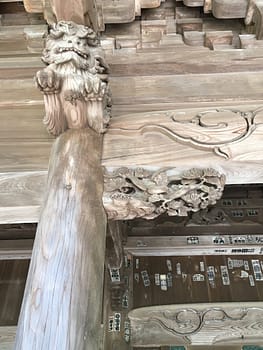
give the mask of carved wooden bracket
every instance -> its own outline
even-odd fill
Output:
[[[61,21],[56,24],[52,25],[46,40],[46,47],[43,53],[42,59],[48,66],[36,74],[36,81],[39,88],[44,94],[44,98],[46,113],[44,123],[51,134],[58,135],[68,129],[75,129],[89,127],[99,133],[105,132],[110,116],[110,96],[107,78],[108,76],[108,67],[104,60],[102,50],[99,46],[99,42],[96,34],[91,28],[76,24],[72,22]]]
[[[225,176],[210,168],[206,169],[191,169],[177,176],[174,169],[161,169],[155,172],[140,168],[133,169],[121,168],[109,173],[105,174],[105,182],[103,202],[108,215],[109,219],[122,220],[133,219],[138,217],[148,219],[153,219],[161,214],[166,213],[170,216],[187,216],[189,211],[195,212],[208,206],[215,204],[217,200],[221,198],[225,182]]]

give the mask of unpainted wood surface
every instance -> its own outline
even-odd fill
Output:
[[[71,130],[63,134],[57,139],[52,152],[50,164],[48,181],[43,209],[37,231],[23,303],[18,326],[15,349],[19,350],[38,349],[70,350],[77,349],[98,349],[101,336],[100,332],[103,283],[106,226],[106,220],[101,200],[103,187],[102,169],[100,165],[102,137],[91,130]]]
[[[33,239],[18,239],[14,240],[8,239],[10,240],[0,240],[0,260],[30,260],[32,251],[33,243]]]
[[[213,15],[217,18],[243,18],[247,15],[248,1],[246,0],[233,0],[230,2],[227,0],[212,0],[212,11]]]
[[[18,223],[23,222],[25,223],[38,222],[40,213],[40,208],[43,201],[43,197],[46,186],[46,171],[38,172],[4,173],[0,174],[0,224],[13,223]]]
[[[14,345],[15,336],[16,330],[16,326],[6,326],[4,327],[0,327],[0,344],[1,350],[12,350]]]
[[[141,166],[157,169],[177,165],[178,173],[190,167],[211,167],[226,175],[226,184],[259,183],[263,181],[263,172],[261,144],[263,119],[263,113],[260,109],[262,105],[258,105],[235,106],[237,105],[200,109],[180,109],[169,111],[135,114],[125,115],[113,118],[109,129],[104,138],[104,143],[102,163],[107,168],[127,166],[128,167]],[[50,150],[53,140],[45,136],[38,124],[41,114],[33,109],[24,119],[17,118],[16,109],[10,114],[11,124],[4,123],[6,129],[0,132],[1,153],[0,201],[1,205],[0,222],[4,223],[13,222],[38,222],[39,209],[43,200],[46,172]],[[259,110],[251,127],[251,132],[247,132],[246,120],[239,114],[243,111],[250,112]],[[206,128],[194,123],[195,117],[204,112],[201,121],[209,127]],[[26,125],[33,124],[40,140],[34,140],[33,129],[22,126],[26,120]],[[16,124],[20,130],[21,140],[10,125]],[[34,121],[34,113],[39,117]],[[7,138],[13,139],[10,143]],[[172,121],[173,117],[177,122]]]
[[[17,324],[18,318],[23,296],[24,289],[26,281],[27,273],[29,265],[29,260],[0,260],[0,296],[1,300],[0,313],[0,326],[14,326]],[[0,349],[1,347],[1,335],[0,337]]]
[[[249,135],[235,143],[227,142],[237,135],[241,135],[246,129],[246,121],[235,113],[231,112],[232,107],[218,108],[219,113],[212,109],[199,110],[178,110],[174,113],[165,111],[122,116],[113,120],[110,128],[104,139],[103,165],[107,167],[118,166],[131,166],[137,165],[154,167],[161,162],[163,166],[173,167],[175,163],[179,168],[199,166],[200,162],[204,166],[210,166],[214,168],[220,168],[222,172],[226,174],[227,183],[248,182],[250,177],[255,176],[255,181],[261,182],[262,174],[261,145],[262,123],[263,113],[259,112],[255,120],[255,130]],[[212,127],[207,129],[197,126],[194,121],[197,116],[205,111],[205,116],[202,120],[204,124]],[[214,153],[215,149],[209,147],[215,143],[223,147],[226,157]],[[220,123],[224,123],[225,127],[220,130]],[[247,107],[252,110],[256,107]],[[178,138],[171,136],[176,134]],[[177,122],[172,121],[173,117]]]
[[[248,302],[242,304],[236,303],[188,304],[160,306],[141,308],[135,309],[128,314],[131,321],[132,344],[138,346],[150,345],[154,346],[171,344],[190,345],[199,345],[218,346],[251,344],[251,340],[254,344],[261,344],[262,340],[261,325],[260,320],[262,313],[262,303]]]
[[[41,0],[23,0],[23,3],[26,11],[30,13],[39,13],[43,11],[43,5]]]
[[[138,283],[133,279],[133,291],[134,295],[133,302],[133,307],[137,308],[146,306],[176,304],[200,303],[221,302],[232,302],[261,301],[263,294],[263,288],[262,281],[255,281],[255,287],[251,287],[247,278],[241,278],[240,275],[242,268],[236,268],[229,270],[230,286],[223,285],[220,270],[220,266],[227,266],[227,256],[213,255],[215,256],[168,256],[164,257],[150,256],[139,256],[139,269],[135,268],[135,257],[133,260],[134,265],[133,270],[141,275],[141,271],[147,270],[151,283],[149,287],[145,287],[141,277]],[[168,274],[167,264],[167,260],[170,260],[172,264],[172,287],[168,287],[168,291],[162,291],[160,287],[155,285],[154,278],[155,273],[164,274]],[[204,262],[206,272],[209,266],[214,266],[216,270],[215,277],[215,285],[210,285],[205,271],[203,274],[200,270],[200,262]],[[244,259],[249,261],[249,274],[253,274],[251,259],[261,259],[261,256],[248,256],[231,256],[232,259]],[[200,273],[205,276],[204,281],[193,281],[193,275]],[[181,274],[177,274],[176,267],[177,262],[181,265]],[[183,278],[182,274],[186,274]]]

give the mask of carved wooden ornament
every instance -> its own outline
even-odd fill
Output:
[[[110,97],[107,79],[108,67],[103,58],[103,53],[99,46],[97,35],[92,29],[72,22],[61,21],[56,24],[52,25],[46,40],[46,47],[43,53],[42,59],[48,66],[36,74],[36,81],[39,88],[44,94],[44,99],[46,112],[44,123],[51,134],[58,135],[68,129],[75,129],[89,127],[99,133],[104,133],[109,120],[110,104]]]
[[[133,219],[138,217],[148,219],[152,219],[166,212],[170,216],[187,216],[189,211],[195,212],[208,206],[215,204],[217,200],[221,198],[225,182],[225,176],[212,169],[191,169],[179,175],[173,175],[176,169],[162,169],[155,172],[140,168],[135,169],[121,168],[105,175],[105,182],[103,202],[108,215],[109,219],[122,220]]]
[[[261,321],[263,314],[262,303],[242,303],[242,305],[235,303],[209,303],[211,305],[203,304],[182,305],[164,305],[140,308],[130,311],[128,316],[131,322],[132,346],[150,346],[171,345],[176,343],[187,345],[222,345],[241,344],[251,344],[251,339],[258,343],[262,343],[262,325]]]

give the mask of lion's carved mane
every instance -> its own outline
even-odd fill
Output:
[[[80,128],[89,127],[100,133],[104,132],[109,121],[110,99],[109,89],[107,80],[108,68],[104,60],[102,50],[98,47],[99,43],[96,33],[90,28],[70,22],[61,21],[52,26],[47,37],[42,59],[48,66],[36,74],[36,81],[39,88],[44,93],[44,97],[46,112],[44,123],[51,134],[58,135],[69,128]]]

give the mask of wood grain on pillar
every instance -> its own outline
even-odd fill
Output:
[[[66,350],[99,349],[103,280],[105,245],[106,219],[101,201],[103,186],[102,170],[100,164],[102,141],[102,136],[88,129],[82,130],[70,130],[60,136],[54,144],[50,160],[47,189],[42,213],[37,231],[27,283],[18,326],[15,349],[20,350],[46,349],[59,350]]]

